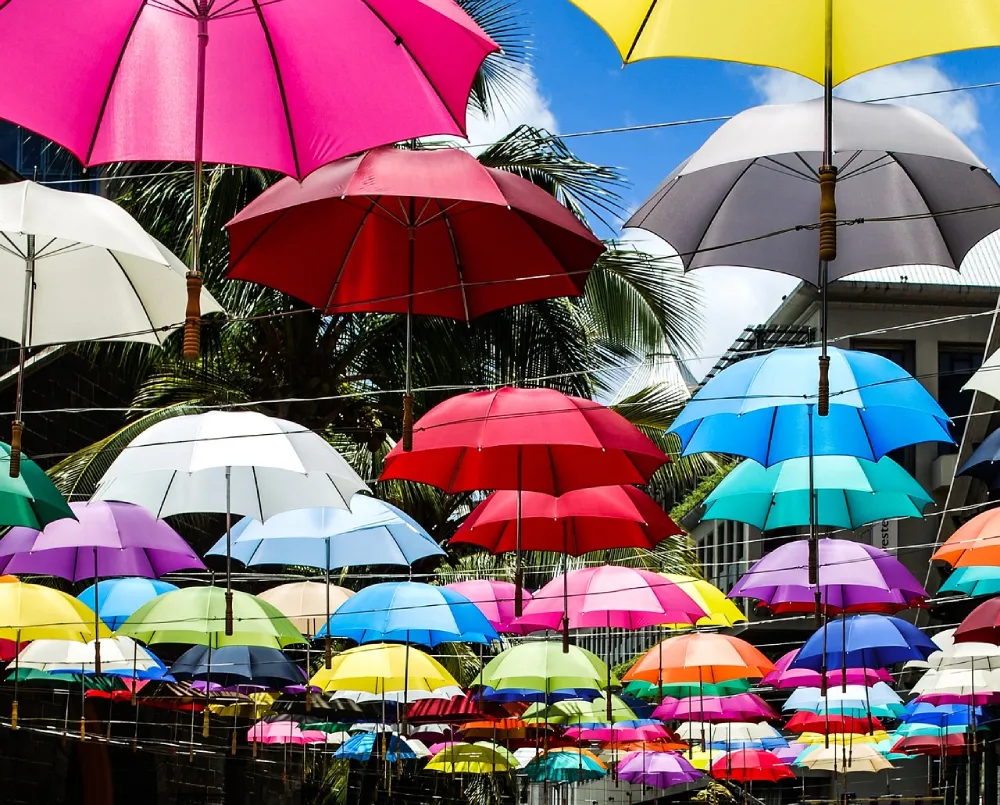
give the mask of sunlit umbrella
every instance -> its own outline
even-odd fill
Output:
[[[594,699],[570,699],[547,704],[541,702],[532,704],[522,714],[522,720],[532,724],[543,723],[565,727],[584,726],[592,726],[637,721],[638,717],[632,709],[617,696],[611,695],[611,718],[607,716],[607,694],[603,693]]]
[[[665,577],[676,584],[709,614],[697,620],[696,626],[714,626],[728,628],[747,621],[747,617],[719,588],[707,581],[693,576],[670,573],[662,573]],[[672,626],[688,628],[686,624],[677,624]]]
[[[326,607],[327,586],[323,583],[304,581],[280,585],[261,592],[256,596],[272,605],[286,616],[299,631],[308,636],[315,636],[328,618]],[[353,595],[354,591],[339,586],[331,585],[329,589],[331,612]]]
[[[457,682],[445,668],[434,658],[414,648],[387,644],[365,644],[348,650],[334,656],[331,669],[321,668],[311,679],[309,684],[331,692],[340,689],[356,690],[377,693],[406,690],[413,691],[423,690],[432,691],[448,686],[457,686]]]
[[[597,692],[605,688],[609,672],[607,666],[599,657],[579,647],[571,646],[569,652],[564,654],[560,643],[551,641],[533,641],[517,645],[503,651],[489,662],[473,682],[473,686],[485,688],[501,693],[511,690],[537,694],[529,700],[547,702],[552,693],[565,690]],[[612,684],[617,684],[617,679],[612,675]]]
[[[775,668],[772,662],[747,642],[727,635],[706,633],[685,635],[670,638],[647,651],[632,667],[624,677],[626,681],[640,679],[651,682],[678,682],[717,683],[732,679],[761,678]]]
[[[515,585],[509,582],[483,579],[447,583],[446,587],[468,598],[484,615],[497,632],[519,634],[523,633],[524,629],[516,625],[514,613]],[[522,590],[522,602],[530,602],[532,596],[528,591]]]
[[[139,679],[158,679],[167,674],[167,668],[157,657],[128,637],[117,636],[84,643],[72,640],[37,639],[32,642],[18,654],[16,665],[20,668],[39,670],[47,673],[88,674],[99,673],[110,676],[130,677],[134,675]],[[97,641],[101,643],[101,666],[97,669],[95,645]]]
[[[138,578],[119,578],[106,580],[98,585],[92,585],[76,596],[84,605],[96,610],[99,617],[111,630],[116,630],[141,606],[159,595],[178,590],[176,585],[156,579]]]
[[[701,694],[681,699],[665,699],[663,703],[653,711],[653,717],[665,721],[669,720],[696,721],[724,721],[728,722],[747,721],[758,721],[777,718],[778,714],[769,704],[754,694],[744,693],[727,696],[706,696]]]
[[[524,773],[531,782],[572,782],[579,783],[599,779],[606,774],[607,770],[603,763],[590,753],[583,749],[561,750],[553,749],[540,753],[524,767]]]
[[[488,774],[496,772],[506,772],[520,767],[519,762],[512,753],[502,747],[488,741],[479,741],[474,743],[458,742],[452,743],[433,756],[424,769],[451,774]]]
[[[658,684],[641,680],[634,680],[628,681],[623,690],[623,695],[633,696],[646,700],[660,701],[666,697],[676,699],[698,696],[725,696],[748,692],[752,686],[748,679],[733,679],[713,684],[707,683],[703,684],[679,682]]]
[[[619,761],[617,768],[618,777],[626,782],[658,788],[669,788],[676,785],[696,781],[703,775],[680,753],[637,751],[628,754]]]
[[[932,559],[945,562],[953,567],[1000,566],[1000,509],[992,508],[978,514],[967,522],[962,524],[933,554]]]
[[[862,743],[853,742],[847,752],[840,746],[823,747],[818,745],[802,754],[796,761],[795,765],[814,770],[832,771],[845,774],[863,772],[871,773],[893,768],[892,764],[882,755],[874,745]]]
[[[736,749],[713,761],[710,772],[714,777],[745,782],[761,781],[774,782],[795,777],[794,772],[782,761],[770,751],[755,749]]]
[[[841,667],[881,667],[913,659],[925,659],[939,648],[914,625],[897,618],[869,613],[840,619],[826,624],[809,638],[799,651],[789,667],[815,669]]]

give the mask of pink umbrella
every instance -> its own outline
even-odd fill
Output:
[[[514,583],[492,580],[472,580],[452,583],[444,586],[465,596],[481,611],[493,627],[499,632],[514,634],[525,634],[524,628],[515,623],[514,607],[515,587]],[[522,590],[524,604],[529,603],[533,596],[526,590]]]
[[[589,727],[584,726],[567,729],[565,735],[575,740],[586,741],[597,741],[621,743],[628,742],[650,742],[668,739],[675,737],[661,725],[651,724],[631,724],[627,722]]]
[[[822,687],[820,673],[809,669],[789,668],[798,653],[797,649],[784,654],[775,664],[775,670],[767,674],[761,681],[762,685],[783,689],[802,687]],[[884,668],[849,668],[827,671],[827,685],[838,685],[847,684],[871,686],[881,681],[890,684],[894,682],[892,675]]]
[[[665,698],[663,703],[653,711],[652,718],[664,721],[671,720],[717,722],[758,722],[764,720],[780,718],[779,714],[766,702],[757,695],[746,693],[729,696],[700,696],[681,699]]]
[[[252,743],[273,744],[291,744],[300,745],[326,742],[326,733],[316,730],[302,730],[297,723],[290,721],[279,721],[273,722],[259,721],[250,728],[247,734],[247,740]]]
[[[298,0],[289,3],[252,0],[105,0],[99,2],[40,1],[0,3],[0,50],[6,55],[4,80],[0,89],[0,115],[66,147],[87,166],[120,161],[185,161],[195,163],[194,215],[185,354],[198,355],[200,203],[203,161],[254,166],[301,178],[328,162],[373,147],[431,134],[465,135],[467,102],[475,75],[486,56],[498,48],[452,0]]]
[[[428,747],[429,752],[432,757],[451,747],[463,742],[449,741],[443,741],[441,742],[435,743]]]

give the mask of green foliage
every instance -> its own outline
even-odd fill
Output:
[[[704,500],[715,488],[737,465],[738,461],[730,461],[719,466],[715,471],[701,479],[695,488],[686,495],[670,512],[671,516],[676,522],[680,522],[686,515],[701,504]]]

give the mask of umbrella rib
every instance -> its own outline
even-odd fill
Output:
[[[156,333],[157,329],[150,315],[142,298],[127,272],[115,253],[110,250],[106,250],[112,259],[119,268],[132,289],[148,322],[151,331]]]
[[[0,236],[1,237],[10,244],[10,249],[0,244],[0,250],[11,254],[21,259],[26,259],[26,254],[22,252],[6,232],[2,232]]]
[[[764,169],[773,171],[790,178],[797,178],[805,180],[811,183],[816,183],[818,178],[804,160],[799,152],[796,152],[794,156],[810,169],[806,171],[801,171],[790,165],[779,161],[773,157],[767,156],[757,159],[758,164]]]
[[[854,178],[882,168],[895,163],[895,159],[892,154],[887,152],[874,158],[850,172],[840,174],[840,180]]]
[[[651,18],[657,4],[657,0],[651,0],[645,16],[641,24],[638,28],[623,61],[628,64]]]
[[[445,208],[442,204],[440,215],[447,229],[452,248],[453,255],[462,299],[466,322],[469,322],[471,319],[463,269],[458,249],[457,242],[452,224]]]
[[[259,0],[252,0],[259,22],[261,26],[272,62],[280,96],[286,124],[296,177],[301,177],[301,168],[286,90],[285,89],[281,71],[271,34],[264,16]]]
[[[368,209],[364,214],[357,228],[349,246],[345,253],[339,270],[330,290],[324,310],[328,311],[338,290],[348,262],[359,239],[366,223],[368,219],[372,214],[375,208],[380,206],[378,202],[378,197],[370,198],[370,205]]]

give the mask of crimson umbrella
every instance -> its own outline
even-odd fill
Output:
[[[966,738],[965,734],[955,733],[956,734],[932,735],[919,735],[903,737],[892,746],[891,752],[912,755],[940,756],[940,757],[961,755],[967,753]]]
[[[770,751],[747,748],[743,748],[727,753],[714,762],[711,767],[711,773],[714,777],[746,782],[759,781],[776,782],[782,779],[794,778],[794,773],[783,761]]]
[[[799,733],[817,733],[822,734],[851,733],[863,735],[884,728],[879,719],[873,716],[860,718],[849,715],[828,713],[823,715],[804,710],[795,713],[785,726],[788,731]]]
[[[1000,646],[1000,598],[992,598],[979,605],[963,620],[955,631],[954,637],[955,643],[970,642],[987,643]]]
[[[453,397],[432,408],[414,425],[413,451],[404,451],[398,443],[387,456],[381,480],[408,480],[430,484],[450,493],[485,489],[539,492],[554,495],[616,484],[643,484],[669,459],[651,440],[619,414],[595,402],[545,388],[519,389],[505,387],[494,391],[473,392]],[[516,569],[515,614],[521,615],[521,528],[517,525],[515,541]],[[523,514],[523,494],[518,494],[515,517],[518,524]]]
[[[507,171],[486,167],[463,149],[411,150],[379,148],[326,165],[301,182],[288,177],[264,193],[227,224],[230,240],[230,278],[248,280],[280,290],[326,312],[381,312],[406,314],[407,338],[403,444],[409,451],[412,435],[411,354],[413,314],[428,315],[467,321],[492,311],[543,298],[581,295],[590,269],[605,247],[575,215],[547,191]]]

